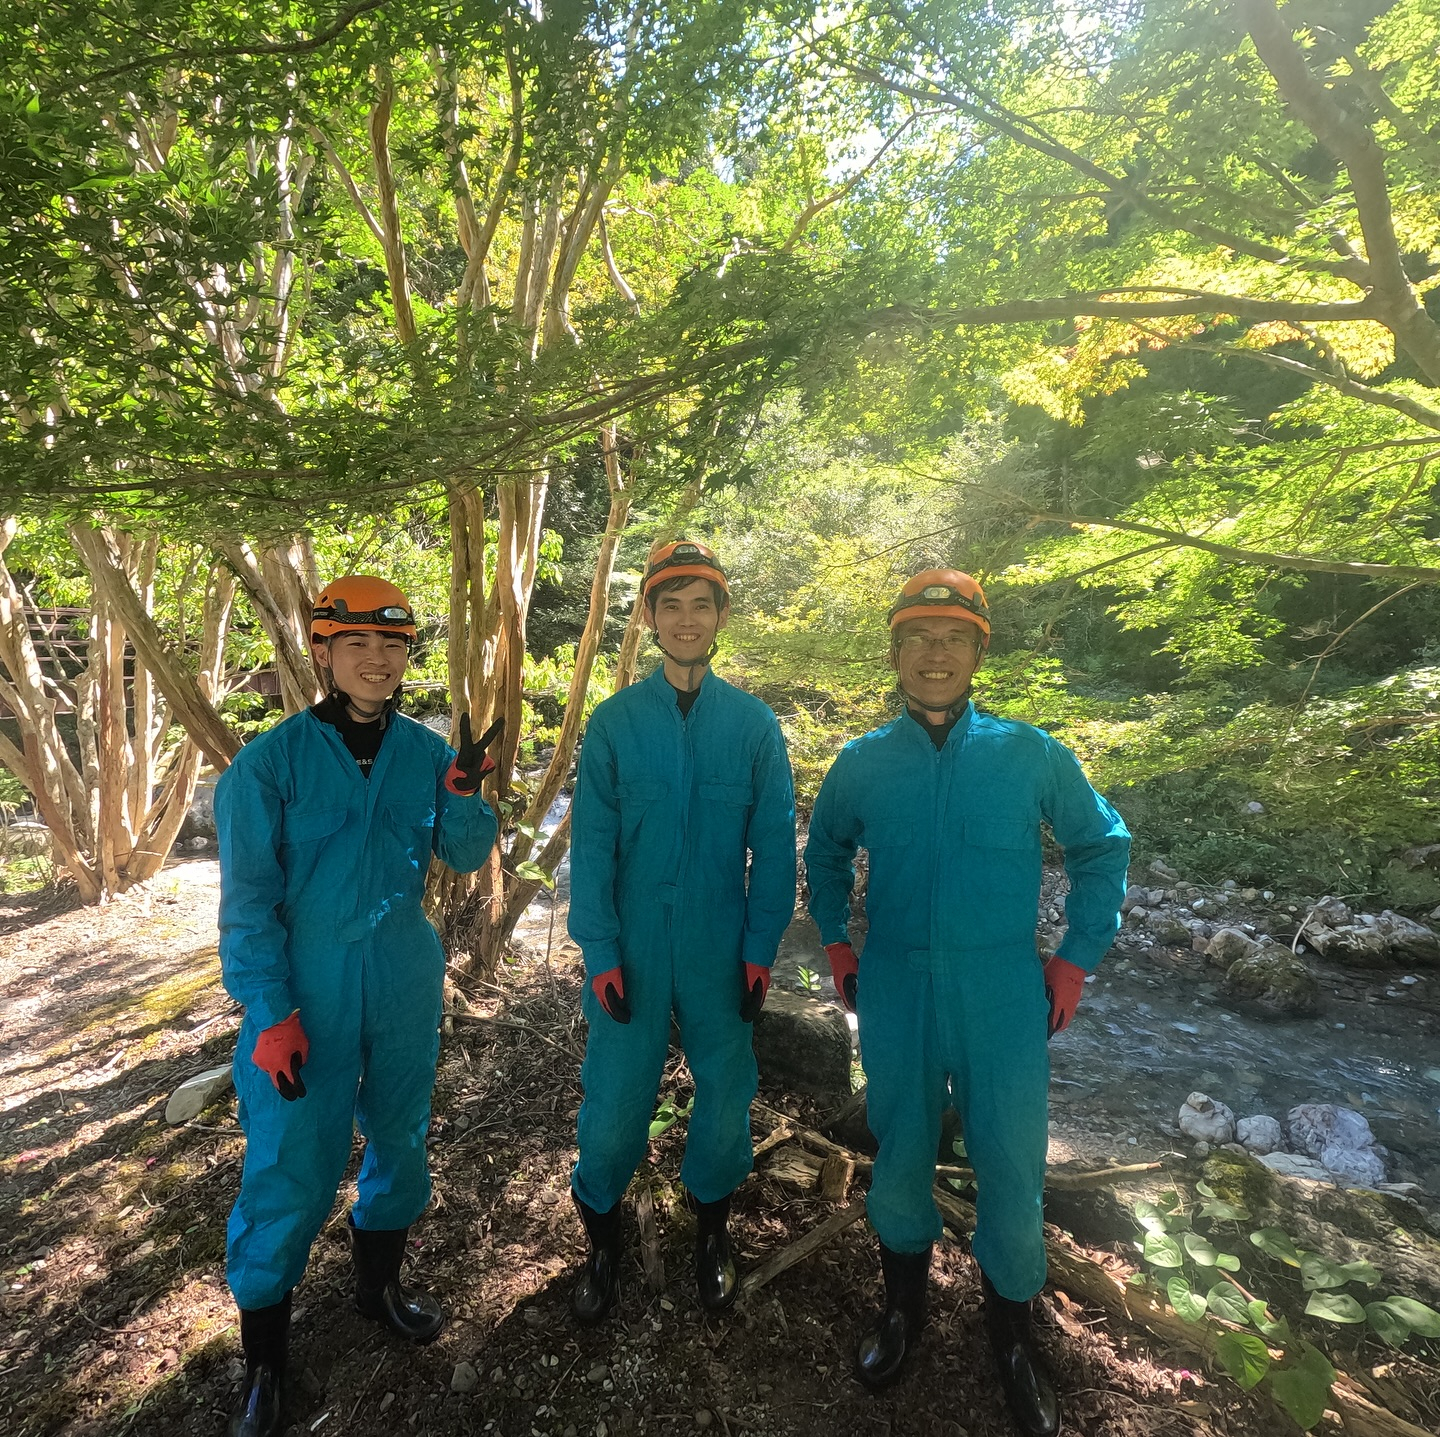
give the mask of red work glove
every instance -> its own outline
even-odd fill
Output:
[[[1048,1038],[1064,1030],[1071,1022],[1083,993],[1083,985],[1087,975],[1084,970],[1056,955],[1052,955],[1044,963],[1044,976],[1045,990],[1050,1006]]]
[[[845,1008],[852,1013],[856,1010],[856,993],[858,982],[858,958],[851,944],[847,941],[826,945],[825,950],[831,966],[833,980]]]
[[[300,1076],[300,1068],[308,1060],[309,1044],[296,1009],[282,1022],[263,1030],[259,1036],[252,1054],[252,1061],[270,1076],[276,1089],[285,1100],[293,1101],[306,1096],[306,1088]]]
[[[484,775],[494,770],[496,765],[484,750],[503,732],[504,717],[497,718],[477,742],[472,738],[470,717],[467,712],[460,718],[460,746],[445,777],[445,785],[453,794],[470,795],[478,791]]]
[[[632,1013],[624,992],[623,970],[619,965],[593,978],[591,986],[602,1007],[613,1020],[626,1025],[631,1021]]]
[[[771,979],[771,969],[746,961],[744,965],[744,989],[738,1013],[744,1022],[753,1023],[764,1005]]]

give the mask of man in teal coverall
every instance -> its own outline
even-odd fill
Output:
[[[866,1211],[881,1243],[887,1310],[858,1346],[856,1375],[873,1390],[895,1381],[923,1323],[931,1248],[943,1229],[931,1191],[943,1110],[954,1102],[979,1190],[973,1252],[981,1269],[987,1324],[1008,1404],[1024,1431],[1046,1437],[1060,1430],[1059,1405],[1031,1335],[1031,1299],[1046,1279],[1041,1206],[1047,1143],[1048,1039],[1073,1016],[1085,976],[1098,965],[1118,929],[1130,838],[1117,812],[1091,787],[1070,751],[1038,728],[976,712],[969,700],[971,678],[989,644],[989,611],[979,584],[956,570],[926,570],[908,581],[890,614],[891,655],[907,710],[892,722],[846,745],[823,782],[814,809],[805,856],[814,916],[842,999],[857,1012],[871,1128],[879,1144]],[[1057,954],[1042,963],[1036,949],[1042,822],[1048,822],[1065,856],[1067,932]],[[867,941],[858,960],[847,936],[854,857],[861,846],[868,851]]]
[[[599,1322],[613,1307],[620,1254],[620,1199],[645,1152],[674,1012],[695,1087],[681,1176],[697,1215],[696,1280],[704,1308],[718,1312],[735,1300],[737,1283],[727,1226],[731,1194],[753,1165],[748,1112],[758,1083],[750,1026],[763,1003],[779,941],[793,911],[795,892],[794,802],[789,764],[779,724],[770,708],[709,672],[717,632],[728,618],[728,580],[711,550],[683,540],[652,555],[643,582],[641,603],[665,662],[649,679],[621,691],[597,706],[585,733],[574,800],[569,933],[582,948],[588,981],[582,1002],[589,1025],[572,1190],[592,1247],[571,1296],[572,1312],[581,1323]]]
[[[416,631],[406,596],[386,580],[354,575],[330,584],[312,610],[312,653],[326,680],[327,698],[246,744],[216,785],[215,810],[221,862],[220,949],[224,986],[245,1009],[233,1067],[247,1145],[240,1191],[228,1225],[227,1278],[239,1307],[247,1370],[244,1394],[229,1431],[236,1437],[268,1437],[279,1430],[291,1297],[345,1172],[356,1122],[367,1142],[351,1224],[358,1308],[403,1337],[425,1342],[444,1321],[438,1302],[398,1281],[408,1230],[431,1196],[425,1145],[436,1066],[444,968],[442,947],[421,906],[432,853],[461,873],[479,868],[495,841],[496,818],[478,793],[489,735],[475,744],[465,717],[458,756],[437,734],[392,709]]]

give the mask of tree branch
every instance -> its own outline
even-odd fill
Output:
[[[1120,286],[1109,289],[1040,299],[1003,301],[992,304],[944,310],[925,310],[899,305],[871,312],[861,320],[861,326],[888,319],[903,320],[920,326],[1009,324],[1072,319],[1083,317],[1125,320],[1185,316],[1226,316],[1257,322],[1275,320],[1344,322],[1366,319],[1380,320],[1379,308],[1370,298],[1354,301],[1315,301],[1266,299],[1157,286]],[[1178,297],[1159,300],[1116,300],[1103,297],[1127,293],[1172,294]]]
[[[360,217],[376,241],[384,249],[385,235],[374,214],[361,194],[351,172],[325,134],[313,123],[306,127],[312,139],[322,150],[344,185]]]
[[[1271,0],[1232,0],[1259,56],[1275,80],[1281,96],[1317,139],[1345,166],[1350,179],[1373,282],[1385,312],[1382,319],[1434,384],[1440,384],[1440,328],[1428,317],[1405,273],[1390,200],[1385,153],[1369,128],[1339,104],[1334,95],[1311,73],[1302,50]]]
[[[1326,386],[1364,403],[1390,408],[1427,428],[1440,432],[1440,410],[1433,409],[1405,395],[1380,390],[1294,359],[1263,350],[1250,349],[1236,345],[1207,343],[1203,341],[1186,341],[1180,347],[1226,356],[1250,358]]]
[[[906,84],[868,66],[847,66],[856,77],[929,104],[940,103],[1013,139],[1016,143],[1057,160],[1104,185],[1108,191],[1154,217],[1196,237],[1259,260],[1293,269],[1301,268],[1332,274],[1365,289],[1370,283],[1369,266],[1360,261],[1343,259],[1334,261],[1298,256],[1272,245],[1254,241],[1177,212],[1158,202],[1138,187],[1052,137],[1029,127],[1023,118],[992,101],[974,103],[926,78],[925,86]]]
[[[369,133],[380,204],[380,224],[397,337],[404,346],[413,343],[418,334],[410,296],[406,257],[388,141],[388,130],[395,99],[394,80],[387,75],[382,80],[380,91],[369,118]]]
[[[201,50],[178,49],[151,55],[103,70],[81,81],[82,85],[94,84],[140,69],[181,65],[202,67],[208,62],[228,58],[273,55],[302,55],[322,48],[343,33],[359,16],[382,7],[388,0],[358,0],[339,14],[331,26],[306,40],[249,45],[216,47]]]
[[[1440,583],[1440,567],[1398,564],[1365,563],[1323,559],[1302,555],[1267,553],[1219,543],[1180,531],[1165,530],[1156,526],[1129,520],[1051,512],[1037,508],[1015,495],[993,490],[987,491],[1009,500],[1021,511],[1037,521],[1056,523],[1079,529],[1101,527],[1144,535],[1180,547],[1196,548],[1232,563],[1289,570],[1392,580],[1411,580],[1421,583]]]

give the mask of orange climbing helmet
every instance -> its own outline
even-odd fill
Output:
[[[334,580],[323,589],[312,607],[311,638],[326,638],[342,632],[358,630],[400,634],[413,641],[418,635],[410,603],[404,593],[392,583],[374,576],[352,575]]]
[[[656,550],[648,560],[642,584],[642,597],[648,600],[651,589],[655,584],[673,578],[688,577],[703,578],[719,584],[727,599],[729,595],[728,579],[714,552],[707,546],[694,540],[680,540]]]
[[[889,626],[892,633],[900,623],[910,619],[926,617],[954,617],[975,624],[982,632],[981,648],[988,649],[991,630],[988,605],[982,587],[972,576],[954,569],[934,568],[922,570],[907,580],[889,612]]]

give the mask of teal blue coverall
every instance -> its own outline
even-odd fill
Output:
[[[1048,1007],[1036,942],[1043,820],[1062,847],[1070,886],[1060,956],[1088,972],[1098,965],[1118,929],[1130,840],[1119,814],[1090,786],[1073,754],[1043,731],[966,708],[940,750],[909,713],[846,745],[820,786],[805,852],[812,913],[824,944],[846,941],[857,848],[868,850],[867,935],[857,978],[857,1013],[870,1125],[879,1145],[866,1211],[881,1241],[894,1252],[917,1253],[939,1238],[943,1224],[931,1194],[943,1110],[954,1101],[979,1189],[973,1254],[1002,1297],[1019,1301],[1036,1294],[1045,1279],[1042,1208],[1048,1120]]]
[[[587,981],[582,999],[589,1030],[582,1075],[584,1098],[578,1121],[579,1158],[571,1180],[577,1198],[601,1213],[618,1203],[645,1153],[674,1012],[696,1090],[680,1178],[698,1202],[713,1202],[734,1191],[753,1165],[748,1112],[758,1084],[751,1025],[740,1019],[744,961],[769,968],[795,905],[794,789],[780,724],[766,704],[707,672],[686,718],[662,669],[598,705],[586,729],[574,799],[569,932],[582,950],[589,979],[620,965],[633,1020],[622,1026],[603,1009]]]
[[[443,784],[454,753],[440,736],[405,716],[391,714],[368,781],[336,730],[306,710],[245,745],[216,785],[215,810],[221,869],[220,950],[224,987],[245,1009],[233,1066],[247,1143],[240,1192],[228,1224],[227,1278],[239,1307],[252,1310],[279,1302],[301,1279],[311,1244],[326,1219],[349,1158],[355,1123],[368,1141],[352,1219],[361,1230],[393,1230],[409,1226],[429,1203],[430,1183],[425,1147],[438,1049],[445,958],[437,935],[421,908],[432,852],[460,873],[481,866],[496,839],[496,818],[481,797],[452,795]],[[301,1072],[307,1095],[287,1103],[251,1058],[257,1035],[298,1009],[310,1052]]]

